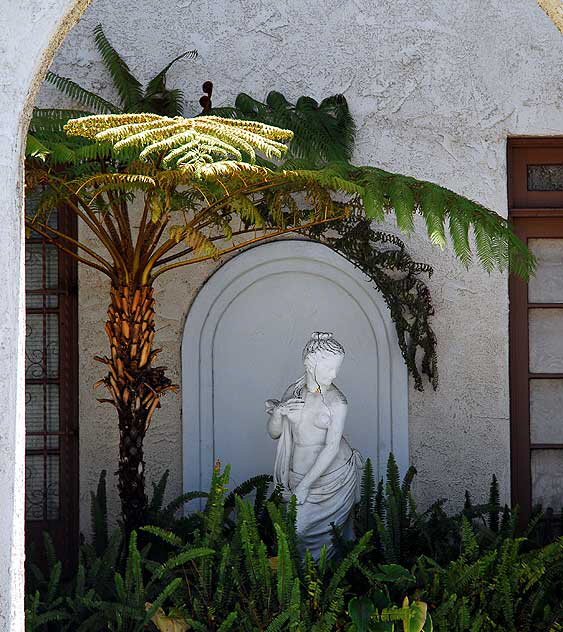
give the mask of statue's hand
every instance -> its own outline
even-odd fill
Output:
[[[309,487],[300,484],[294,489],[294,494],[296,497],[297,504],[300,505],[304,504],[306,501],[310,491]]]
[[[277,408],[280,414],[287,416],[290,420],[294,422],[298,421],[301,415],[302,410],[305,404],[304,400],[300,398],[291,398],[281,403]]]
[[[275,409],[279,406],[280,402],[279,400],[275,399],[267,399],[265,403],[265,412],[270,415],[274,412]]]

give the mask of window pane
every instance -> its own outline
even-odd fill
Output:
[[[28,217],[32,217],[36,215],[39,203],[43,192],[40,188],[26,193],[25,208],[27,218]],[[52,209],[44,210],[42,220],[52,227],[57,229],[58,223],[58,209]],[[39,234],[33,231],[31,235],[35,238],[42,238]]]
[[[528,287],[528,301],[534,303],[554,303],[563,302],[563,239],[529,239],[528,246],[537,259],[537,268],[534,276],[530,279]]]
[[[548,443],[563,444],[563,380],[557,379],[530,380],[530,434],[532,443]]]
[[[26,520],[56,520],[59,516],[59,455],[34,455],[26,455]]]
[[[563,308],[549,308],[545,309],[529,309],[529,355],[530,371],[538,373],[544,373],[563,372]]]
[[[527,165],[527,187],[528,191],[563,191],[563,165],[558,165],[551,164],[547,165]]]
[[[59,386],[55,384],[26,384],[26,429],[27,433],[50,433],[55,433],[59,431]],[[43,436],[33,434],[26,437],[26,449],[43,449],[44,445],[49,449],[58,448],[59,442],[58,436],[46,436],[45,441]]]
[[[58,327],[58,314],[27,314],[26,325],[26,379],[52,378],[58,377],[59,344]]]
[[[548,449],[544,450],[533,450],[531,459],[532,481],[532,504],[542,504],[543,508],[552,507],[557,514],[563,506],[563,450],[555,450]]]

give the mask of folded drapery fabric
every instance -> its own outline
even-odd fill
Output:
[[[353,506],[359,499],[359,491],[363,461],[358,450],[352,450],[350,457],[342,464],[320,476],[312,485],[306,501],[297,508],[297,531],[299,538],[299,547],[302,555],[307,548],[317,560],[324,544],[331,550],[332,532],[331,523],[343,530],[344,536],[349,538],[351,527],[349,520]],[[294,442],[289,421],[284,417],[282,424],[282,432],[278,440],[274,470],[274,482],[283,486],[286,491],[290,493],[295,489],[304,475],[291,470],[291,459]]]
[[[359,485],[363,460],[358,450],[353,450],[348,460],[334,470],[321,475],[312,486],[305,503],[298,506],[297,515],[297,531],[299,539],[299,547],[302,555],[308,548],[314,558],[318,560],[323,545],[327,546],[330,554],[331,550],[332,532],[331,523],[343,531],[344,537],[351,537],[351,513],[354,504],[359,501]],[[289,469],[289,489],[294,490],[304,476]]]

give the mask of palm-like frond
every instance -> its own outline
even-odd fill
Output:
[[[141,83],[134,77],[125,61],[118,53],[106,37],[101,24],[98,24],[94,30],[96,44],[105,65],[112,79],[120,97],[123,111],[133,112],[138,111],[138,107],[143,97],[143,92]]]
[[[42,142],[30,133],[27,134],[26,144],[25,155],[34,158],[39,158],[45,160],[50,151]]]
[[[93,92],[89,91],[70,79],[49,71],[46,76],[46,81],[54,85],[59,90],[74,101],[79,103],[89,109],[101,113],[116,113],[121,111],[120,108]]]
[[[256,152],[260,152],[266,156],[279,158],[288,149],[283,142],[292,139],[292,132],[258,122],[222,118],[214,116],[190,118],[177,117],[173,118],[147,114],[120,115],[96,115],[69,121],[65,127],[67,134],[114,143],[115,150],[127,147],[138,147],[143,159],[157,154],[169,165],[173,167],[184,164],[198,164],[213,163],[218,159],[233,158],[239,160],[245,155],[249,162],[256,162]]]
[[[178,61],[186,57],[194,59],[198,56],[197,50],[191,50],[183,53],[175,58],[170,62],[152,79],[147,84],[142,101],[139,108],[142,111],[154,112],[163,115],[172,117],[181,115],[183,111],[184,93],[178,89],[170,89],[166,88],[166,76],[171,67]]]
[[[71,119],[93,114],[92,112],[73,109],[43,108],[34,108],[32,114],[29,130],[32,134],[43,135],[57,133],[61,134],[61,138],[65,137],[63,127]]]
[[[283,94],[272,90],[263,103],[244,93],[240,93],[236,99],[234,108],[216,108],[210,112],[219,116],[258,121],[293,131],[294,136],[289,146],[289,154],[293,157],[305,160],[310,166],[324,163],[351,160],[355,139],[356,127],[344,95],[336,95],[323,99],[320,104],[312,98],[307,96],[300,97],[295,104],[289,102]]]

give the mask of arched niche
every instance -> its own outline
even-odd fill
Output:
[[[349,406],[345,434],[352,445],[371,458],[377,473],[382,476],[390,450],[394,454],[402,471],[408,466],[408,375],[398,344],[395,328],[381,294],[367,278],[347,260],[322,244],[301,240],[288,240],[267,243],[241,253],[219,269],[200,290],[187,316],[182,345],[183,448],[184,490],[208,489],[213,465],[216,459],[230,466],[233,486],[254,475],[272,471],[276,443],[267,435],[264,402],[267,398],[280,398],[287,386],[302,374],[301,351],[311,332],[317,330],[333,331],[346,350],[346,357],[336,382],[348,398]]]

